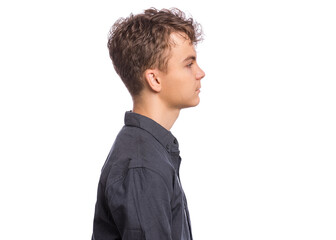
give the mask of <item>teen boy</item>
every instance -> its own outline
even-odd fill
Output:
[[[143,14],[131,15],[127,18],[118,20],[111,29],[108,44],[109,52],[115,69],[131,94],[134,103],[132,111],[126,112],[125,117],[125,125],[118,135],[111,149],[101,173],[96,204],[92,239],[98,240],[127,239],[136,240],[140,239],[155,240],[192,240],[190,221],[186,198],[179,180],[179,168],[181,160],[178,141],[170,131],[179,114],[181,109],[198,105],[201,85],[201,80],[205,75],[196,62],[196,53],[194,47],[201,37],[201,32],[198,25],[191,18],[186,19],[185,14],[178,9],[160,10],[152,9],[145,10]]]

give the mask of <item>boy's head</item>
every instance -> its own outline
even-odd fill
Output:
[[[165,9],[159,10],[153,8],[144,11],[144,13],[136,15],[131,15],[127,18],[121,18],[111,27],[108,43],[109,53],[115,69],[122,80],[133,97],[138,96],[144,87],[144,74],[147,69],[157,69],[163,72],[167,72],[167,65],[171,55],[171,49],[175,42],[171,39],[172,34],[177,33],[185,38],[190,44],[195,45],[201,40],[202,33],[199,25],[194,22],[192,18],[187,19],[184,13],[176,8],[169,10]]]

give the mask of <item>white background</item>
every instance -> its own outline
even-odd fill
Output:
[[[90,239],[98,179],[101,169],[116,135],[123,124],[124,112],[133,107],[126,89],[114,71],[106,49],[107,34],[110,27],[117,19],[153,6],[159,8],[177,7],[192,15],[203,27],[206,39],[198,45],[198,62],[207,74],[202,81],[201,103],[198,107],[182,111],[172,131],[180,142],[182,159],[181,178],[188,200],[195,240],[225,239],[273,239],[336,239],[336,93],[336,9],[332,1],[300,1],[296,0],[268,1],[198,1],[71,1],[1,1],[0,6],[0,115],[0,192],[0,229],[1,239]]]

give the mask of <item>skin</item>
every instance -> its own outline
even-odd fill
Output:
[[[167,67],[167,71],[163,72],[158,69],[147,69],[144,73],[146,85],[138,97],[133,97],[133,112],[139,113],[152,119],[157,122],[168,130],[170,130],[179,115],[181,109],[191,107],[197,106],[201,100],[199,96],[201,85],[201,80],[205,75],[204,71],[199,67],[196,60],[197,58],[196,52],[194,46],[187,37],[181,33],[171,33],[171,39],[172,45]]]

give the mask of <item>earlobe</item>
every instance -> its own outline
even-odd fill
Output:
[[[157,75],[156,71],[152,69],[149,69],[145,71],[145,79],[151,90],[155,91],[156,92],[160,92],[161,90],[161,83]]]

